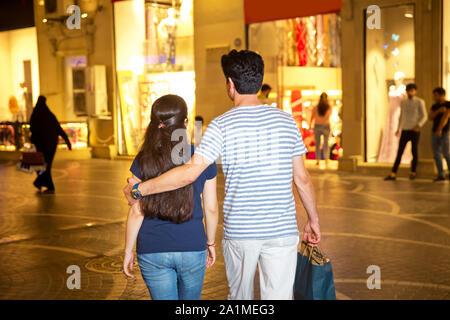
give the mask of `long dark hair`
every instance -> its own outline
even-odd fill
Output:
[[[138,164],[144,181],[156,177],[180,164],[174,163],[172,156],[173,150],[176,145],[180,144],[180,141],[172,141],[172,133],[178,129],[184,129],[184,134],[181,138],[185,143],[186,133],[185,122],[188,112],[186,103],[182,98],[176,95],[166,95],[159,98],[153,103],[151,113],[151,120],[145,134],[145,139],[138,156]],[[176,223],[181,223],[188,220],[192,217],[193,205],[193,185],[191,184],[182,188],[167,192],[146,196],[140,201],[142,211],[146,217],[156,218],[169,221]],[[187,149],[182,147],[181,152],[185,151]],[[186,159],[186,155],[179,154]]]
[[[320,99],[317,107],[318,113],[321,116],[325,116],[325,115],[330,108],[329,102],[328,101],[328,97],[326,93],[324,92],[323,92],[320,97]]]

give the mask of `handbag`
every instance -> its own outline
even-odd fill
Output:
[[[313,247],[308,245],[308,242],[302,241],[300,250],[297,254],[297,263],[294,287],[294,300],[336,300],[335,289],[331,261],[326,257],[318,246]]]
[[[17,170],[28,173],[32,173],[38,171],[46,171],[46,165],[44,156],[42,152],[37,151],[35,146],[31,145],[30,147],[24,149],[22,153],[22,157],[16,166]]]

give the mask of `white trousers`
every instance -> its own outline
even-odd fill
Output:
[[[299,240],[299,236],[290,236],[281,238],[262,240],[230,240],[224,239],[222,242],[222,248],[230,293],[228,298],[231,300],[254,300],[254,279],[257,265],[259,270],[261,300],[292,300],[293,296],[293,289],[297,260],[297,247]]]

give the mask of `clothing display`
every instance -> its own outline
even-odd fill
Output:
[[[301,18],[305,20],[305,27],[307,31],[306,42],[307,62],[306,66],[314,66],[316,65],[317,57],[317,51],[316,32],[317,34],[316,27],[316,18],[315,16],[311,16],[306,18]]]
[[[327,30],[328,24],[328,16],[326,15],[318,15],[317,18],[317,59],[316,65],[319,66],[327,66],[328,62],[327,48],[328,46],[328,34]]]
[[[286,30],[285,29],[286,40],[287,60],[286,62],[288,66],[308,66],[331,67],[340,67],[340,42],[339,38],[340,18],[335,14],[321,15],[285,20]]]
[[[159,8],[152,6],[146,6],[146,35],[145,40],[146,38],[146,44],[145,48],[147,57],[149,57],[147,62],[150,64],[159,64],[159,56],[160,54],[158,46],[158,29],[157,31],[158,23],[158,19],[157,10],[161,10]]]
[[[339,37],[340,31],[340,19],[336,14],[332,14],[328,16],[328,22],[329,44],[328,50],[329,64],[330,67],[341,67],[341,50],[340,35]]]
[[[161,46],[163,50],[165,58],[165,62],[169,65],[175,65],[175,53],[176,53],[175,49],[176,39],[177,25],[177,21],[175,17],[175,11],[172,7],[168,11],[168,17],[162,20],[158,26],[159,38],[161,42]]]
[[[300,18],[296,18],[296,30],[297,52],[299,60],[298,66],[305,66],[307,63],[307,59],[306,38],[306,33],[307,33],[304,20]]]

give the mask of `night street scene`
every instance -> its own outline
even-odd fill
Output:
[[[163,319],[184,319],[250,317],[257,319],[286,319],[292,310],[311,308],[301,300],[410,301],[450,301],[450,0],[79,0],[13,0],[0,2],[0,301],[25,300],[92,301],[97,300],[148,301]],[[184,300],[167,306],[155,300]]]

